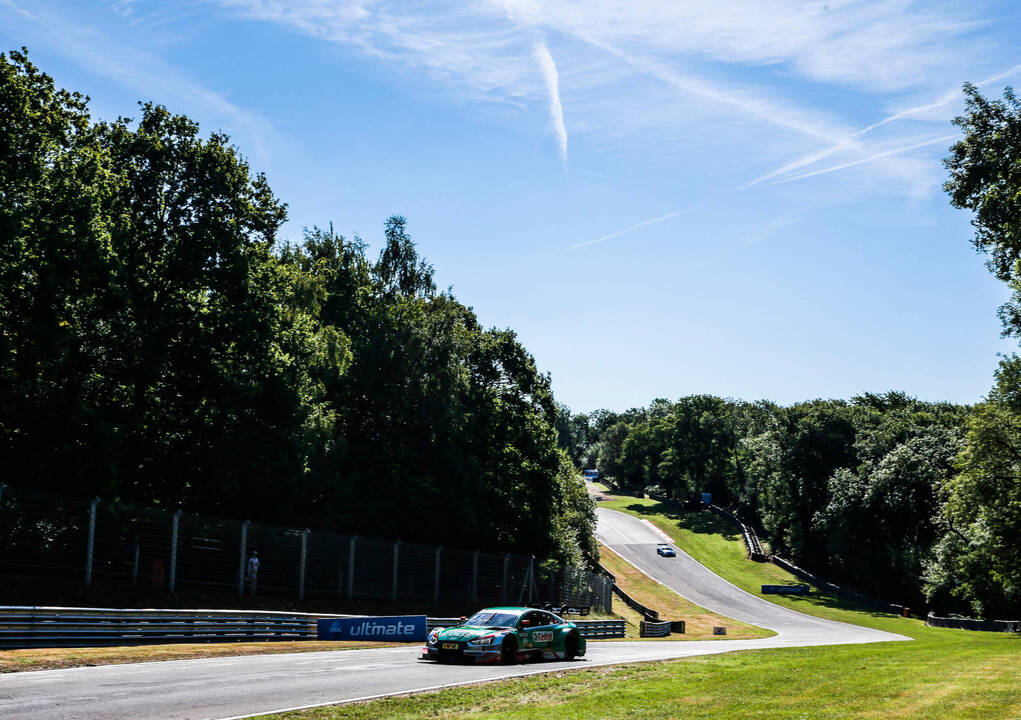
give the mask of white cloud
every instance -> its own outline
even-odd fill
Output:
[[[534,44],[534,54],[544,77],[550,100],[550,114],[557,140],[562,163],[566,166],[568,139],[564,121],[563,110],[559,90],[559,77],[556,65],[550,52],[545,43],[540,41]]]
[[[108,78],[137,92],[140,100],[153,100],[167,106],[171,111],[200,117],[213,126],[205,128],[244,133],[246,141],[260,153],[265,151],[264,136],[273,130],[265,119],[233,102],[222,94],[181,73],[154,54],[114,39],[95,27],[75,22],[64,13],[36,4],[32,5],[32,13],[25,12],[11,0],[2,1],[17,11],[26,19],[17,30],[34,48],[43,47],[70,59],[86,70]],[[125,3],[114,5],[115,13],[127,7]],[[119,113],[130,114],[130,108],[122,108]]]

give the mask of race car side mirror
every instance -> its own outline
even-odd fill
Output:
[[[521,627],[527,627],[527,626],[531,625],[531,621],[526,619],[520,622]]]

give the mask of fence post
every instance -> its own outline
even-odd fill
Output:
[[[392,602],[396,602],[398,594],[398,587],[399,577],[398,573],[399,565],[399,550],[401,542],[399,540],[394,543],[393,550],[393,563],[392,586]]]
[[[176,582],[176,573],[179,527],[180,518],[184,512],[179,508],[173,515],[172,524],[172,530],[170,554],[170,564],[168,588],[171,593],[175,592]]]
[[[347,599],[350,601],[353,597],[353,591],[355,567],[356,547],[357,535],[350,537],[349,546],[348,582],[347,593]]]
[[[478,602],[478,571],[480,551],[476,550],[473,554],[473,566],[472,589],[472,603],[474,604]]]
[[[299,577],[298,598],[303,600],[304,596],[307,552],[307,543],[310,532],[306,527],[301,536],[300,566],[299,571]]]
[[[134,539],[134,553],[133,558],[132,581],[133,586],[137,584],[140,560],[140,541],[137,535]]]
[[[85,586],[91,586],[92,582],[96,517],[97,507],[100,499],[97,497],[92,500],[90,505],[89,516],[89,525],[86,554],[85,581]]]
[[[508,589],[509,583],[509,567],[511,558],[510,554],[504,554],[503,573],[503,598],[502,603],[507,604],[509,597]]]
[[[238,582],[238,594],[243,597],[244,591],[245,577],[246,571],[247,549],[247,538],[248,528],[250,524],[250,520],[246,520],[241,524],[240,544]]]
[[[438,546],[435,551],[434,583],[433,603],[438,605],[439,599],[440,579],[442,546]]]

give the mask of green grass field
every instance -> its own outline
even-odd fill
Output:
[[[694,718],[715,719],[762,718],[963,718],[968,719],[1021,718],[1021,636],[928,628],[920,620],[870,612],[826,595],[814,593],[805,598],[768,596],[770,600],[807,613],[895,632],[913,638],[912,642],[734,652],[724,655],[552,674],[420,695],[293,713],[284,717],[321,720],[388,718],[407,720],[450,718],[467,720],[573,718],[581,720]],[[747,561],[739,535],[728,524],[708,512],[682,513],[654,501],[624,498],[599,504],[646,517],[667,532],[683,550],[744,589],[757,594],[761,583],[791,583],[791,576],[774,565]]]

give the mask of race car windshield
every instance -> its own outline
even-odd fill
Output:
[[[517,615],[507,613],[485,612],[486,611],[477,613],[467,620],[463,625],[472,626],[503,627],[510,627],[515,623],[518,617]]]

